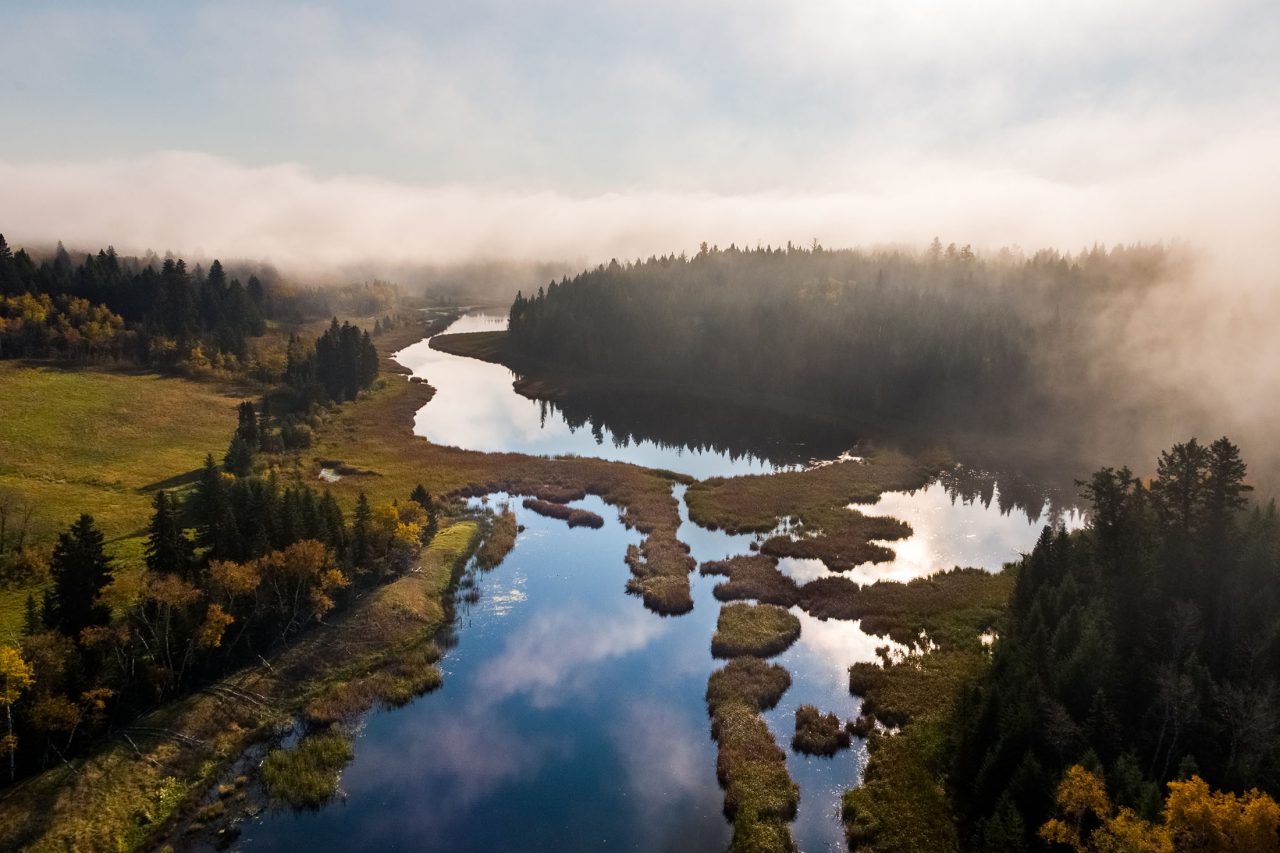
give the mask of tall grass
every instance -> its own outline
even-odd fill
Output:
[[[718,658],[748,656],[769,657],[780,653],[790,647],[800,636],[801,626],[798,618],[784,608],[768,604],[753,605],[742,603],[734,603],[725,606],[721,609],[711,647],[712,654]]]
[[[295,808],[318,808],[336,794],[341,771],[354,756],[350,736],[336,728],[307,736],[291,749],[274,749],[264,759],[261,770],[264,787],[273,802]]]

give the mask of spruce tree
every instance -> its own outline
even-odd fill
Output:
[[[410,494],[410,498],[424,508],[429,518],[423,532],[422,539],[423,544],[429,544],[438,530],[437,512],[432,497],[422,484],[418,484]]]
[[[264,396],[259,412],[257,430],[258,441],[256,449],[261,452],[270,452],[274,450],[270,425],[269,398]]]
[[[110,562],[103,550],[104,538],[89,514],[83,514],[68,530],[61,534],[53,551],[50,568],[53,585],[46,593],[44,608],[45,625],[73,638],[86,627],[108,624],[111,610],[97,600],[112,577]]]
[[[358,497],[352,528],[352,564],[358,568],[365,568],[370,556],[370,540],[372,515],[366,494],[362,490]]]
[[[238,424],[236,432],[243,438],[250,449],[256,451],[261,444],[258,419],[252,401],[245,401],[239,404],[238,413]]]
[[[240,477],[248,476],[252,472],[253,454],[252,448],[241,433],[237,432],[233,437],[224,459],[224,467],[227,471]]]
[[[154,509],[145,553],[147,568],[154,572],[173,574],[186,578],[190,573],[193,563],[193,551],[192,544],[183,528],[175,503],[164,490],[157,492],[153,503]]]
[[[187,501],[188,515],[198,529],[203,530],[209,526],[217,514],[217,510],[223,499],[225,491],[222,475],[211,453],[206,458],[193,492]],[[201,535],[199,544],[207,545]]]
[[[30,635],[39,632],[43,626],[40,610],[34,594],[29,592],[26,598],[25,606],[23,631],[24,635]]]
[[[318,510],[324,527],[325,535],[323,541],[340,553],[347,547],[347,534],[344,517],[340,507],[330,491],[326,489],[320,502]]]

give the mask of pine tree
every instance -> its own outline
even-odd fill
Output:
[[[273,452],[274,449],[270,424],[269,398],[264,396],[259,412],[257,431],[258,439],[257,448],[258,452]]]
[[[352,528],[352,564],[358,568],[365,568],[370,555],[370,542],[372,515],[367,497],[362,490],[358,497]]]
[[[177,575],[186,579],[192,570],[194,556],[192,544],[183,528],[175,503],[164,490],[157,491],[153,504],[154,508],[146,549],[146,563],[150,571]]]
[[[224,467],[227,471],[240,477],[248,476],[252,472],[253,452],[250,445],[241,433],[237,432],[233,437],[224,459]]]
[[[437,510],[430,494],[422,484],[417,484],[410,495],[410,499],[422,506],[429,518],[423,532],[422,539],[423,544],[429,544],[438,530]]]
[[[344,517],[340,507],[330,491],[326,489],[318,508],[325,533],[323,541],[336,551],[341,552],[347,547],[347,534]]]
[[[257,416],[252,401],[243,401],[238,408],[238,424],[236,432],[243,438],[250,449],[255,451],[260,447],[261,441]]]
[[[44,609],[45,625],[71,637],[77,637],[84,628],[94,625],[106,625],[110,618],[110,609],[98,601],[100,594],[112,578],[110,562],[103,550],[103,534],[97,529],[91,516],[83,514],[68,530],[61,534],[52,554],[50,569],[53,585],[46,593]]]
[[[211,453],[206,455],[203,467],[194,489],[187,502],[188,517],[194,522],[196,527],[202,529],[211,523],[223,498],[224,486],[221,472]],[[207,545],[207,542],[200,541],[200,545]]]
[[[36,600],[34,593],[29,592],[26,598],[25,606],[23,631],[24,635],[30,635],[38,632],[44,627],[41,616],[39,605]]]

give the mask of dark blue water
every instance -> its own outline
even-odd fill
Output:
[[[244,831],[246,849],[371,850],[717,850],[729,841],[703,697],[712,662],[708,646],[716,611],[705,606],[680,619],[659,618],[623,591],[628,572],[621,559],[627,544],[639,541],[598,498],[578,503],[606,517],[603,530],[576,529],[516,507],[524,531],[502,566],[477,578],[482,599],[474,605],[459,604],[459,642],[443,661],[444,687],[400,710],[370,714],[357,742],[356,758],[342,776],[346,800],[315,813],[278,813]]]
[[[694,611],[674,619],[654,615],[623,590],[629,574],[622,557],[639,535],[622,527],[615,510],[592,498],[576,503],[604,517],[603,529],[571,528],[512,504],[524,529],[506,560],[490,573],[475,573],[479,602],[458,604],[457,643],[442,660],[444,687],[400,709],[367,714],[341,784],[346,796],[315,813],[272,812],[245,826],[241,847],[253,850],[724,850],[729,840],[704,700],[707,677],[717,665],[708,650],[720,604],[710,593],[718,579],[693,576]],[[856,622],[821,621],[795,610],[803,624],[799,642],[774,660],[789,669],[794,683],[777,708],[765,714],[802,794],[793,834],[802,851],[844,850],[839,795],[858,781],[865,758],[864,744],[825,759],[790,752],[795,707],[806,702],[849,719],[857,715],[860,700],[848,692],[847,667],[890,642],[864,634]],[[916,533],[894,546],[900,556],[892,563],[857,568],[856,580],[907,579],[964,564],[996,569],[1032,546],[1040,526],[1022,513],[999,511],[999,502],[961,501],[938,485],[909,494],[888,494],[868,510],[908,519]],[[415,431],[434,440],[480,449],[554,453],[584,450],[579,438],[552,424],[547,435],[527,416],[534,404],[512,392],[508,370],[418,347],[403,359],[442,392],[419,414]],[[668,447],[632,447],[634,457],[611,445],[603,455],[710,476],[758,470],[761,463],[705,451],[693,456]],[[699,562],[747,552],[753,537],[706,530],[688,521],[681,486],[676,489],[683,521],[678,534]],[[781,568],[801,581],[828,573],[816,560],[782,560]]]

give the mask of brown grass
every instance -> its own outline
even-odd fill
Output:
[[[664,529],[652,533],[637,546],[628,546],[625,560],[634,575],[627,582],[627,592],[642,596],[646,607],[662,615],[678,615],[691,611],[693,606],[688,576],[697,563],[689,554],[689,547],[675,537],[674,531]]]
[[[713,591],[713,596],[722,601],[754,599],[760,602],[788,607],[799,602],[799,588],[793,580],[778,570],[775,558],[757,555],[742,555],[725,560],[705,563],[700,567],[701,574],[708,576],[718,575],[728,577],[727,581],[717,584]]]
[[[841,749],[848,748],[851,742],[850,733],[844,729],[838,716],[832,712],[824,716],[814,705],[805,704],[797,708],[795,722],[795,733],[792,740],[792,748],[798,752],[812,755],[831,756]]]
[[[845,462],[802,471],[724,478],[713,478],[691,485],[686,494],[691,518],[700,524],[739,533],[771,531],[782,519],[794,516],[820,527],[833,508],[842,508],[850,503],[871,503],[884,491],[914,489],[925,485],[942,466],[938,463],[914,460],[898,453],[882,451],[861,462]]]
[[[770,657],[781,653],[791,646],[800,636],[801,626],[798,618],[784,608],[769,604],[732,603],[721,608],[711,646],[713,656],[727,658],[743,656]]]
[[[1012,589],[1014,573],[1008,570],[994,574],[977,569],[956,569],[905,583],[883,581],[861,587],[843,577],[820,578],[799,587],[799,604],[817,618],[861,619],[863,630],[906,644],[915,642],[923,630],[935,642],[949,645],[976,644],[978,635],[994,625],[1005,606]]]
[[[526,498],[523,502],[524,507],[543,516],[567,521],[569,528],[583,526],[598,529],[603,527],[604,521],[600,515],[585,509],[570,507],[562,503],[532,498]]]
[[[709,679],[706,696],[709,711],[713,717],[721,706],[731,702],[745,703],[761,711],[773,708],[791,685],[790,673],[784,668],[755,657],[743,657],[730,660],[725,666],[713,672]]]
[[[761,553],[771,556],[821,560],[831,571],[847,571],[865,563],[878,563],[893,560],[893,550],[870,540],[895,540],[909,537],[912,532],[910,526],[896,519],[883,516],[867,516],[854,510],[841,507],[820,512],[811,510],[805,517],[804,531],[808,535],[769,537],[761,547]]]
[[[507,507],[504,511],[494,517],[483,543],[475,557],[476,563],[481,569],[492,569],[501,563],[514,547],[518,530],[515,513]]]

